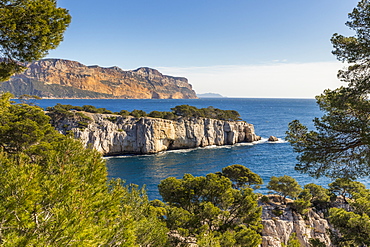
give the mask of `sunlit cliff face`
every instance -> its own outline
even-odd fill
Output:
[[[140,68],[136,70],[128,71],[124,71],[117,67],[104,68],[97,66],[86,66],[78,62],[58,59],[45,59],[29,64],[27,70],[22,74],[17,75],[12,79],[26,79],[35,79],[47,85],[60,85],[66,87],[71,87],[76,89],[105,94],[105,98],[125,98],[148,99],[156,98],[157,99],[190,99],[197,98],[195,92],[192,88],[187,79],[182,77],[174,77],[163,75],[158,71],[150,68]],[[55,95],[53,97],[63,97]]]

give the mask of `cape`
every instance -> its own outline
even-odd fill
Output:
[[[154,69],[144,67],[133,70],[125,71],[118,67],[114,67],[104,68],[96,65],[92,66],[86,66],[78,62],[74,61],[59,59],[45,59],[27,64],[27,70],[23,73],[15,75],[8,81],[0,84],[0,90],[10,92],[17,97],[24,94],[33,95],[45,98],[68,98],[72,99],[77,98],[109,98],[132,99],[193,99],[198,97],[186,78],[182,77],[175,77],[164,75]]]

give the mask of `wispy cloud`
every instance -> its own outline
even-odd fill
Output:
[[[279,61],[273,61],[272,63],[263,65],[233,65],[202,67],[186,67],[182,68],[168,67],[158,68],[162,73],[175,76],[182,76],[188,78],[193,87],[197,93],[201,93],[212,92],[231,97],[266,97],[289,98],[312,98],[316,95],[320,94],[325,89],[333,89],[343,85],[336,77],[338,70],[346,66],[342,63],[338,62],[295,63],[290,63]]]

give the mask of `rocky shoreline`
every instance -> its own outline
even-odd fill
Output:
[[[210,146],[215,145],[219,146],[224,145],[231,145],[243,142],[253,142],[262,139],[255,134],[253,125],[242,121],[228,121],[204,118],[199,118],[172,120],[146,117],[138,118],[127,116],[123,116],[108,114],[101,114],[84,112],[83,114],[90,119],[81,128],[81,119],[77,118],[66,117],[55,120],[53,126],[61,133],[66,134],[72,132],[75,137],[83,142],[86,147],[91,147],[97,150],[106,156],[129,154],[152,154],[168,150],[185,149]]]

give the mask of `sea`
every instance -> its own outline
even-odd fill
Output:
[[[157,187],[160,181],[168,177],[182,178],[184,174],[191,174],[195,176],[200,176],[221,171],[224,167],[235,164],[243,165],[260,175],[264,182],[263,186],[255,192],[265,194],[269,193],[266,185],[272,176],[279,176],[288,175],[296,179],[302,187],[309,183],[315,183],[326,187],[332,181],[327,178],[314,179],[305,174],[297,172],[294,168],[297,163],[296,155],[288,142],[284,139],[290,122],[297,119],[310,129],[314,128],[312,119],[323,115],[314,99],[287,99],[265,98],[216,98],[212,99],[72,99],[43,99],[32,102],[44,108],[58,104],[70,104],[75,106],[92,105],[98,108],[105,108],[114,112],[122,110],[143,110],[148,113],[154,110],[161,111],[168,111],[175,106],[186,104],[201,108],[211,106],[225,110],[235,110],[239,112],[243,120],[254,125],[255,133],[263,138],[259,142],[222,146],[213,146],[202,148],[168,151],[152,155],[132,155],[105,157],[109,178],[121,178],[128,184],[135,184],[145,187],[150,200],[161,198]],[[268,142],[269,135],[279,137],[279,142]],[[363,179],[359,180],[369,187],[369,180]]]

